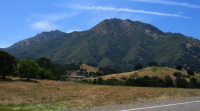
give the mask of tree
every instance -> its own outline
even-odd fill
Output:
[[[192,70],[188,70],[187,73],[189,75],[195,75],[193,71]]]
[[[52,69],[53,67],[53,66],[52,62],[48,59],[44,57],[40,58],[39,58],[37,62],[38,62],[39,66],[42,68],[48,69]]]
[[[155,62],[150,62],[149,65],[151,67],[155,66],[159,66],[159,64]]]
[[[118,85],[118,79],[114,78],[113,76],[112,78],[108,79],[104,82],[106,82],[106,85]]]
[[[16,61],[15,63],[15,57],[14,57],[6,52],[0,50],[0,74],[2,75],[2,79],[5,80],[6,79],[6,75],[8,74],[12,74],[10,73],[14,72],[15,65]]]
[[[137,64],[134,66],[134,70],[138,70],[143,68],[143,65],[141,64]]]
[[[180,76],[178,77],[182,76],[182,73],[181,72],[175,72],[172,74],[176,77],[177,77]]]
[[[95,80],[94,78],[93,84],[97,84],[96,78]]]
[[[17,71],[16,71],[19,75],[19,76],[23,78],[27,78],[28,82],[30,79],[31,78],[37,78],[39,73],[40,73],[41,69],[39,66],[39,64],[34,60],[30,60],[23,59],[19,60],[17,67]]]
[[[79,70],[80,70],[80,66],[78,64],[72,63],[70,64],[68,64],[65,66],[66,70],[72,71]]]
[[[164,77],[165,87],[174,87],[174,84],[172,78],[168,75]]]
[[[47,69],[41,68],[40,71],[39,75],[40,79],[43,79],[41,80],[46,79],[51,79],[52,80],[56,78],[52,73],[53,72]]]
[[[177,76],[175,80],[177,87],[182,88],[186,88],[188,85],[188,83],[186,79],[179,76],[178,77]]]
[[[42,78],[42,80],[45,79],[55,79],[56,78],[54,74],[53,76],[54,68],[54,66],[50,60],[44,57],[40,58],[39,58],[37,62],[41,68],[39,75],[41,80]]]
[[[177,65],[175,68],[175,69],[180,70],[182,70],[183,66],[181,65]]]
[[[104,80],[100,77],[98,77],[97,82],[96,80],[97,84],[102,85],[104,85]]]
[[[189,87],[192,88],[196,88],[198,85],[197,79],[192,77],[191,79],[190,77]]]

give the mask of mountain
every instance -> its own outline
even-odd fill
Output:
[[[157,28],[150,24],[144,23],[137,21],[126,20],[116,19],[106,19],[95,26],[89,30],[79,32],[65,33],[60,32],[50,39],[46,40],[45,37],[37,37],[41,41],[35,42],[37,41],[36,37],[29,45],[16,45],[21,43],[19,42],[8,48],[4,49],[6,51],[18,58],[32,58],[36,59],[41,57],[45,57],[51,59],[54,63],[65,64],[75,62],[92,63],[102,67],[110,66],[117,67],[126,71],[133,70],[134,65],[140,63],[147,67],[149,62],[156,62],[163,66],[173,67],[177,65],[183,65],[187,69],[191,69],[196,71],[200,71],[198,67],[200,63],[200,41],[194,38],[185,36],[181,34],[177,33],[167,33],[163,32]],[[44,32],[49,33],[45,36],[53,32]]]
[[[54,30],[56,31],[44,32],[40,33],[35,36],[21,41],[16,43],[10,47],[8,48],[12,50],[14,49],[18,49],[19,48],[28,46],[34,44],[40,43],[44,41],[50,40],[58,37],[64,34],[65,34],[65,33],[58,30]]]

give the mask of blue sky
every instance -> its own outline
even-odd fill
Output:
[[[81,31],[88,30],[103,20],[112,18],[129,19],[135,21],[139,21],[151,24],[155,26],[165,32],[181,33],[185,35],[200,39],[200,4],[199,0],[0,0],[0,15],[1,13],[0,22],[0,48],[8,47],[21,40],[29,38],[35,36],[35,35],[44,31],[58,30],[66,32]]]

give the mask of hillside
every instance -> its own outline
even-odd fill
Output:
[[[65,33],[58,30],[54,30],[56,31],[44,32],[40,33],[35,36],[32,37],[18,42],[14,44],[10,47],[7,49],[5,50],[10,50],[8,49],[13,50],[18,49],[24,47],[35,44],[41,43],[45,41],[51,40],[60,36],[64,34],[65,34]]]
[[[7,49],[3,49],[18,58],[30,58],[37,59],[35,58],[45,57],[51,59],[54,63],[65,64],[76,62],[89,63],[96,64],[100,67],[105,67],[107,66],[120,68],[124,71],[132,71],[134,66],[138,63],[140,63],[147,67],[149,62],[157,62],[162,66],[173,67],[180,64],[186,69],[191,69],[200,72],[199,66],[200,62],[200,41],[191,37],[188,37],[178,33],[167,33],[163,32],[157,28],[150,24],[144,23],[137,21],[126,20],[116,19],[108,19],[101,22],[89,30],[79,32],[75,32],[62,34],[53,39],[22,47],[18,48],[14,45]]]
[[[150,68],[146,68],[141,70],[136,71],[128,72],[121,73],[108,75],[104,76],[101,77],[105,80],[109,79],[113,77],[119,80],[121,80],[123,78],[129,78],[130,76],[135,74],[141,77],[146,76],[152,77],[154,76],[158,76],[158,77],[163,79],[164,77],[168,75],[169,75],[174,81],[176,77],[173,75],[175,72],[179,72],[183,74],[183,75],[187,75],[187,72],[183,70],[182,71],[171,68],[165,67],[148,67]]]

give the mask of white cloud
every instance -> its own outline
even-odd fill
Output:
[[[59,26],[55,23],[57,23],[57,21],[67,18],[77,15],[77,13],[58,13],[56,14],[32,14],[28,19],[27,17],[27,21],[31,23],[31,25],[30,25],[32,29],[37,30],[51,30],[58,29]]]
[[[41,30],[51,30],[59,28],[55,25],[47,21],[39,21],[41,22],[36,22],[32,25],[34,29]]]
[[[56,21],[70,17],[77,15],[77,13],[57,13],[55,14],[35,14],[31,15],[32,20],[33,19],[36,19],[48,21]]]
[[[65,32],[67,33],[71,33],[75,31],[81,31],[79,30],[69,30]]]
[[[198,5],[188,3],[180,2],[169,1],[159,0],[129,0],[132,1],[139,2],[152,3],[162,4],[169,5],[182,6],[192,8],[200,8],[200,6]]]
[[[187,18],[189,17],[179,15],[177,14],[172,14],[159,12],[155,12],[142,10],[136,10],[125,8],[116,8],[110,7],[96,6],[86,6],[76,5],[74,6],[81,9],[96,10],[106,10],[111,11],[126,12],[139,13],[150,14],[154,15],[167,16],[176,17]]]

